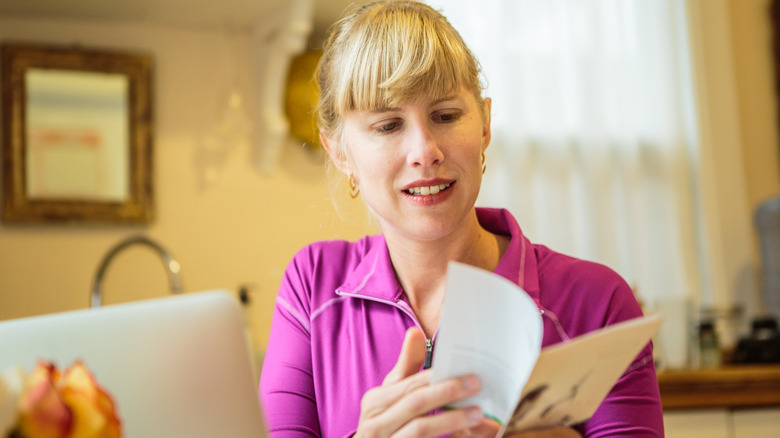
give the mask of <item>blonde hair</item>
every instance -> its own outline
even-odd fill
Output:
[[[320,93],[316,110],[320,132],[326,137],[338,142],[336,153],[343,157],[346,149],[342,140],[344,114],[351,110],[373,110],[398,107],[421,95],[436,99],[448,97],[462,87],[469,90],[483,109],[483,117],[485,109],[478,62],[458,33],[441,13],[427,5],[411,0],[384,0],[364,6],[334,24],[317,67],[316,78]]]

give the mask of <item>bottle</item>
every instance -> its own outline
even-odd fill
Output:
[[[718,338],[714,328],[713,322],[709,320],[704,320],[699,325],[699,350],[700,366],[703,368],[718,368],[721,364],[721,355]]]
[[[250,357],[251,364],[255,379],[259,381],[260,368],[262,363],[262,360],[257,350],[251,327],[250,317],[252,300],[250,296],[250,285],[243,284],[239,287],[238,296],[241,306],[241,310],[245,333],[245,336]]]

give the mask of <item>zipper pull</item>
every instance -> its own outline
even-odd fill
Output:
[[[430,339],[426,339],[426,354],[424,362],[423,369],[427,369],[431,367],[432,355],[433,345],[433,341]]]

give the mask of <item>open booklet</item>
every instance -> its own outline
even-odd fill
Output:
[[[483,389],[479,394],[456,403],[454,407],[479,405],[488,416],[502,424],[501,434],[556,425],[574,425],[589,419],[617,381],[663,322],[659,316],[642,317],[606,327],[559,344],[541,349],[543,331],[541,315],[534,301],[517,285],[496,274],[452,261],[448,269],[446,292],[432,365],[432,381],[436,382],[472,372],[480,377]]]

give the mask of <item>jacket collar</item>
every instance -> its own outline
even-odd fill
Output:
[[[477,216],[481,225],[491,232],[509,237],[511,242],[494,272],[519,285],[539,306],[539,285],[535,252],[532,244],[523,234],[515,218],[506,209],[476,208]],[[365,238],[366,251],[361,261],[347,277],[345,282],[335,291],[340,294],[348,294],[374,300],[395,302],[403,298],[404,292],[396,278],[384,236],[376,235]]]
[[[508,248],[496,268],[494,272],[517,284],[540,306],[539,291],[538,266],[534,246],[531,242],[523,233],[515,218],[508,210],[504,209],[476,208],[479,223],[490,232],[510,237],[510,242]]]
[[[402,298],[404,294],[402,289],[396,278],[385,239],[383,235],[367,236],[364,241],[366,247],[366,251],[362,259],[352,272],[348,274],[345,282],[336,289],[336,293],[354,295],[376,300],[391,301],[395,302]]]

